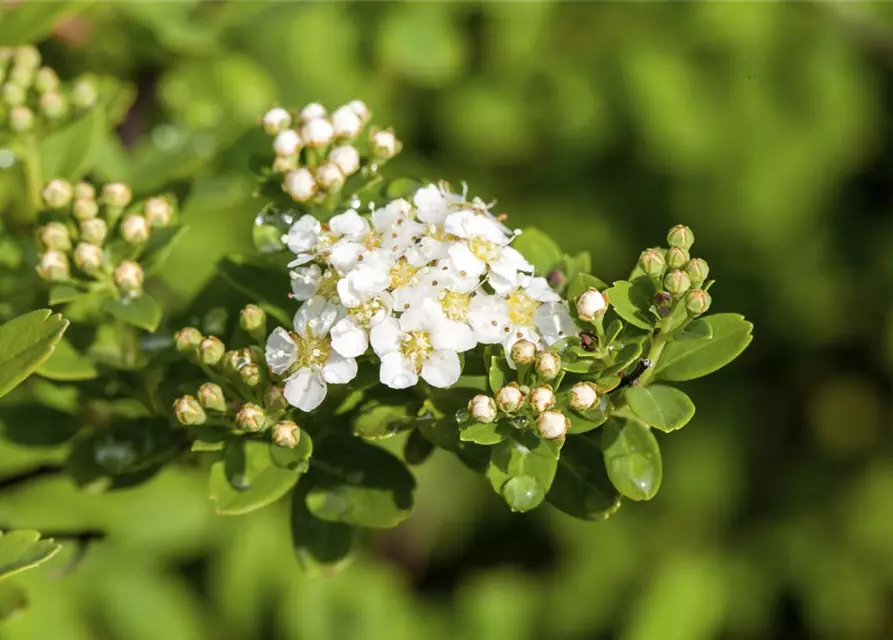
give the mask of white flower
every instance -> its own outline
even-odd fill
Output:
[[[598,314],[604,311],[607,307],[607,301],[604,295],[596,289],[591,288],[578,297],[576,301],[576,308],[580,318],[587,321],[591,320]]]
[[[366,104],[360,100],[353,100],[346,105],[357,115],[364,124],[369,120],[371,113]]]
[[[384,292],[379,294],[366,294],[353,299],[357,304],[350,305],[347,310],[347,315],[336,323],[331,331],[333,348],[346,357],[356,357],[365,353],[369,345],[369,331],[383,322],[386,318],[390,317],[393,305],[390,295]]]
[[[399,320],[389,317],[371,330],[372,347],[381,360],[380,379],[383,384],[396,389],[411,387],[418,382],[419,374],[428,383],[435,387],[446,388],[456,383],[461,375],[461,365],[457,353],[474,348],[475,342],[470,328],[463,323],[435,318],[419,310],[411,310],[404,313]]]
[[[346,177],[354,174],[359,170],[360,162],[360,156],[358,150],[354,147],[350,145],[344,145],[333,148],[329,153],[328,157],[329,161],[336,165]]]
[[[314,119],[324,118],[327,114],[325,107],[319,103],[313,102],[307,105],[301,110],[300,115],[302,121],[308,121]]]
[[[306,168],[299,169],[290,171],[286,174],[284,184],[285,191],[295,200],[301,202],[309,200],[316,192],[317,185],[312,173]]]
[[[330,122],[323,118],[316,118],[306,121],[301,130],[301,137],[307,145],[315,147],[321,147],[327,145],[331,140],[335,134],[335,130]]]
[[[276,134],[273,143],[273,148],[276,154],[282,156],[290,156],[295,154],[299,149],[302,142],[297,132],[291,129],[285,129]]]
[[[263,125],[264,129],[268,134],[273,135],[287,129],[291,124],[291,117],[287,110],[280,107],[275,107],[267,112],[263,118]]]
[[[332,120],[335,136],[353,138],[359,133],[363,126],[363,122],[359,115],[347,104],[337,109],[332,115]]]
[[[315,217],[306,213],[291,226],[288,233],[282,238],[290,250],[299,257],[289,266],[304,264],[314,259],[316,255],[321,231],[321,225]]]
[[[346,384],[355,377],[358,369],[356,361],[352,358],[346,358],[331,348],[330,330],[343,314],[344,310],[323,298],[313,298],[303,305],[294,317],[294,334],[278,327],[268,338],[266,348],[266,360],[271,372],[278,375],[287,374],[283,395],[289,403],[304,412],[310,412],[321,404],[327,394],[327,384]]]
[[[311,264],[306,267],[298,267],[290,272],[293,295],[296,300],[305,301],[316,296],[331,300],[338,300],[337,287],[338,277],[330,268],[324,271],[318,264]]]

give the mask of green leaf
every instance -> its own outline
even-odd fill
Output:
[[[268,303],[280,309],[288,302],[288,296],[291,289],[291,282],[286,270],[264,261],[254,258],[237,255],[225,257],[218,263],[218,269],[224,279],[231,285],[254,300]]]
[[[310,573],[330,573],[344,567],[349,563],[358,538],[358,528],[346,524],[322,520],[314,516],[306,506],[307,489],[302,482],[292,493],[291,510],[291,533],[296,555],[303,569]]]
[[[592,288],[602,291],[607,288],[607,285],[597,277],[587,273],[581,273],[572,278],[568,286],[567,293],[567,298],[571,304],[572,309],[574,306],[574,301],[581,295]]]
[[[533,509],[541,504],[550,488],[556,472],[558,457],[563,441],[552,441],[544,440],[531,431],[516,431],[507,439],[492,447],[486,474],[493,488],[506,502],[512,511],[525,512]]]
[[[4,582],[0,584],[0,622],[1,622],[25,610],[29,604],[27,593],[20,587],[14,583]]]
[[[55,23],[66,14],[77,13],[76,2],[27,2],[14,5],[6,4],[0,11],[0,40],[5,46],[24,45],[36,43],[49,36]]]
[[[496,444],[502,441],[506,438],[507,427],[496,422],[487,424],[478,422],[474,422],[469,424],[461,426],[459,432],[459,436],[460,440],[487,446]]]
[[[495,393],[505,385],[506,378],[512,375],[512,371],[505,357],[497,356],[491,356],[490,360],[490,364],[488,372],[489,385],[492,392]]]
[[[302,473],[306,472],[309,467],[309,461],[313,452],[313,444],[311,436],[304,430],[299,431],[299,439],[297,444],[294,448],[286,447],[281,447],[272,443],[270,445],[270,457],[274,465],[284,469],[297,470]]]
[[[412,428],[414,417],[406,406],[398,406],[386,405],[374,400],[364,404],[360,409],[354,421],[353,431],[355,435],[370,440],[376,440],[388,438]]]
[[[588,251],[584,251],[574,256],[564,255],[562,260],[565,268],[565,273],[569,283],[580,274],[585,274],[591,272],[591,256]]]
[[[95,379],[98,375],[98,371],[90,358],[78,352],[64,336],[58,343],[53,353],[37,370],[38,375],[55,381],[77,381]]]
[[[69,323],[60,316],[44,309],[36,310],[16,318],[0,326],[0,398],[19,384],[44,362],[53,352]]]
[[[585,437],[569,436],[562,449],[555,478],[547,497],[548,502],[570,516],[585,520],[604,520],[614,514],[622,504],[621,496],[608,478],[601,450],[592,441]]]
[[[582,412],[571,410],[567,413],[571,421],[571,427],[568,432],[571,434],[578,434],[590,431],[602,425],[607,419],[612,407],[606,395],[600,395],[598,403],[596,407],[586,412]]]
[[[738,314],[718,314],[703,319],[710,327],[713,336],[709,339],[672,341],[666,345],[659,359],[655,373],[657,379],[673,381],[684,381],[698,378],[709,374],[728,364],[741,354],[751,341],[753,325]]]
[[[611,366],[607,368],[606,373],[617,374],[624,370],[628,367],[640,357],[643,351],[643,346],[641,342],[633,342],[625,344],[614,356],[614,362]]]
[[[307,508],[315,517],[330,522],[338,522],[372,528],[390,528],[409,517],[413,508],[413,495],[415,480],[404,464],[390,453],[381,448],[354,437],[338,437],[332,436],[322,442],[314,459],[314,472],[312,476],[312,487],[309,491],[306,500]]]
[[[522,254],[535,268],[537,273],[545,274],[562,260],[563,253],[558,245],[545,233],[534,227],[527,227],[514,241],[512,246]]]
[[[16,530],[14,531],[0,532],[0,579],[6,578],[14,574],[39,565],[50,559],[61,549],[61,545],[50,539],[41,539],[40,532],[33,530]]]
[[[0,414],[0,435],[7,440],[22,445],[33,447],[44,447],[57,446],[71,439],[82,424],[82,420],[78,417],[35,402],[5,406]]]
[[[653,303],[653,296],[647,287],[638,282],[616,281],[605,293],[611,305],[619,316],[627,322],[642,329],[651,330],[654,325],[654,318],[648,310]]]
[[[140,258],[140,262],[147,277],[156,273],[163,267],[175,246],[189,231],[189,226],[182,225],[163,228],[155,228],[144,248]]]
[[[106,312],[125,323],[153,333],[157,329],[162,317],[162,310],[159,304],[150,296],[145,293],[136,298],[125,300],[108,299],[102,304],[102,309]]]
[[[425,184],[421,180],[411,177],[398,177],[389,181],[384,188],[384,194],[388,200],[403,198],[411,200],[413,195]]]
[[[42,175],[47,181],[53,178],[64,178],[71,181],[78,180],[91,171],[95,165],[103,140],[107,125],[103,109],[91,109],[83,116],[46,136],[40,144],[40,150],[42,166]]]
[[[674,336],[674,340],[694,340],[709,339],[713,337],[713,330],[712,325],[703,318],[698,318],[689,323],[681,332]]]
[[[669,432],[679,429],[689,422],[695,412],[695,405],[685,393],[675,388],[663,385],[653,385],[649,386],[637,386],[629,387],[625,393],[628,404],[634,413],[649,425],[665,432]]]
[[[409,465],[419,465],[426,461],[434,450],[434,446],[422,433],[420,429],[414,429],[407,438],[404,447],[403,457]]]
[[[274,463],[271,454],[271,448],[268,443],[256,441],[233,441],[228,443],[223,456],[212,465],[209,480],[209,496],[215,503],[216,513],[223,515],[239,515],[259,509],[276,501],[286,494],[295,484],[301,474],[301,470],[285,468]]]
[[[60,284],[54,284],[50,289],[48,303],[53,306],[70,302],[88,293],[80,289],[64,283]]]
[[[662,481],[662,460],[657,441],[648,426],[636,420],[623,417],[611,417],[601,429],[601,442],[606,470],[612,483],[622,495],[637,501],[652,499],[656,494]]]

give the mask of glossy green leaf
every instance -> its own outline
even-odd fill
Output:
[[[571,427],[568,433],[575,434],[585,433],[592,430],[602,425],[606,421],[611,410],[611,404],[606,395],[601,395],[597,405],[591,410],[584,412],[569,410],[567,413],[571,421]]]
[[[154,229],[140,257],[140,261],[146,276],[153,275],[162,268],[176,245],[189,231],[189,226],[181,225]]]
[[[751,341],[753,325],[738,314],[718,314],[703,319],[710,327],[713,335],[710,339],[673,341],[667,344],[662,353],[654,375],[658,379],[674,381],[683,381],[698,378],[709,374],[728,364],[741,354]]]
[[[608,478],[601,450],[587,437],[569,436],[562,449],[557,471],[551,488],[547,495],[548,502],[568,515],[585,520],[605,520],[618,510],[622,503],[621,496]]]
[[[689,422],[695,412],[695,405],[685,393],[675,388],[663,385],[652,385],[648,386],[636,386],[630,387],[624,392],[629,406],[636,415],[648,424],[665,432],[669,432],[679,429]]]
[[[581,295],[590,289],[595,289],[602,291],[606,289],[607,285],[597,277],[587,273],[581,273],[572,278],[568,286],[567,293],[567,298],[571,303],[573,309],[573,302]]]
[[[711,323],[704,318],[697,318],[691,322],[680,332],[674,336],[674,340],[693,340],[710,339],[713,335],[713,328]]]
[[[214,502],[217,513],[224,515],[239,515],[259,509],[276,501],[286,494],[296,483],[301,473],[300,469],[289,469],[275,464],[272,458],[270,445],[266,442],[252,441],[234,441],[227,444],[223,457],[212,465],[209,480],[209,496]]]
[[[383,449],[355,437],[333,436],[322,441],[314,458],[312,485],[306,499],[307,508],[317,518],[331,522],[338,522],[372,528],[390,528],[409,517],[412,512],[415,481],[411,473],[399,459]]]
[[[636,420],[613,416],[601,429],[601,444],[607,473],[612,483],[622,495],[634,500],[648,500],[654,497],[660,487],[662,476],[662,460],[657,441],[648,426]]]
[[[377,401],[371,401],[361,406],[354,421],[353,429],[354,435],[370,440],[375,440],[388,438],[412,428],[414,416],[405,405],[394,406],[382,404]]]
[[[490,461],[486,473],[492,487],[506,502],[512,511],[523,512],[533,509],[541,504],[550,488],[555,475],[559,453],[564,440],[549,441],[541,438],[531,431],[515,431],[509,438],[491,447]]]
[[[0,327],[0,398],[19,384],[44,362],[53,352],[69,323],[58,314],[54,315],[50,310],[36,310],[11,320]]]
[[[403,457],[409,465],[419,465],[425,462],[434,451],[434,446],[422,433],[420,429],[414,429],[408,436],[404,445]]]
[[[274,465],[285,469],[296,470],[302,473],[307,471],[309,467],[309,462],[313,452],[313,442],[311,436],[305,430],[301,430],[298,442],[296,446],[292,448],[288,447],[282,447],[272,443],[270,445],[270,457]]]
[[[15,531],[0,532],[0,579],[7,578],[14,574],[39,565],[53,557],[62,547],[52,539],[41,539],[40,532],[33,530],[13,530]]]
[[[162,310],[159,304],[149,295],[145,293],[136,298],[124,300],[107,299],[102,306],[103,310],[122,322],[153,333],[157,329],[162,317]]]
[[[654,325],[654,317],[648,310],[653,302],[651,293],[643,284],[626,281],[616,281],[605,293],[611,305],[619,316],[627,322],[642,329],[651,330]]]
[[[324,521],[314,516],[306,506],[307,488],[302,482],[292,493],[291,510],[291,530],[292,540],[297,558],[303,569],[310,573],[329,573],[339,570],[349,563],[358,538],[358,531],[356,527],[339,522]]]
[[[621,381],[621,377],[617,375],[610,375],[598,379],[594,381],[598,395],[605,394],[610,392],[617,388]]]
[[[77,351],[64,336],[57,345],[52,355],[36,370],[40,376],[53,380],[62,381],[75,381],[95,379],[98,375],[98,370],[91,359]]]
[[[91,109],[82,116],[45,137],[41,143],[40,148],[42,167],[42,176],[47,180],[54,178],[64,178],[71,181],[80,179],[92,170],[97,159],[107,126],[105,115],[102,109]]]
[[[497,422],[487,424],[475,422],[460,426],[459,435],[460,440],[487,446],[497,444],[506,438],[507,427]]]
[[[544,232],[534,227],[528,227],[513,241],[513,247],[521,253],[535,268],[538,274],[544,275],[562,259],[563,254],[559,246]]]
[[[490,390],[495,393],[504,386],[508,377],[513,377],[511,368],[509,366],[505,357],[497,356],[491,356],[488,375]]]
[[[279,308],[287,306],[291,283],[286,269],[258,259],[239,255],[224,257],[218,264],[218,270],[227,282],[253,300],[260,302],[265,302]]]
[[[614,363],[606,369],[606,373],[618,374],[629,367],[633,363],[639,359],[643,351],[643,346],[641,342],[632,342],[624,345],[614,356]]]

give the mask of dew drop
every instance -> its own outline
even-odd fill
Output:
[[[457,423],[461,424],[467,421],[470,417],[469,412],[465,409],[460,409],[456,411],[455,416]]]

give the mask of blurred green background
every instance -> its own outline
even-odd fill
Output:
[[[258,208],[246,166],[249,154],[270,144],[253,123],[275,100],[294,108],[316,99],[332,108],[355,97],[367,101],[380,125],[394,125],[405,151],[387,170],[468,183],[473,194],[496,200],[516,227],[535,223],[570,251],[591,250],[595,273],[606,280],[625,277],[642,247],[660,243],[668,226],[681,221],[696,230],[695,253],[711,263],[715,311],[742,311],[756,326],[754,343],[734,365],[707,379],[684,384],[699,410],[684,432],[661,438],[666,471],[662,490],[650,504],[627,504],[607,523],[578,523],[546,505],[530,515],[511,515],[486,483],[442,451],[420,469],[417,514],[398,529],[370,537],[355,564],[336,577],[304,577],[293,557],[284,502],[241,518],[214,517],[199,469],[172,468],[137,490],[98,497],[78,492],[64,480],[41,481],[1,496],[0,522],[46,529],[100,527],[110,532],[69,572],[72,550],[25,577],[34,606],[0,631],[8,639],[416,638],[696,640],[702,638],[893,638],[893,461],[890,402],[893,349],[893,5],[793,3],[449,3],[387,3],[133,2],[73,4],[39,48],[64,78],[85,70],[117,77],[127,85],[134,104],[106,147],[98,180],[125,179],[144,192],[179,177],[196,181],[183,219],[194,229],[166,268],[167,303],[180,306],[207,278],[221,253],[248,249],[248,228]],[[1,445],[0,470],[6,474],[61,454]]]

